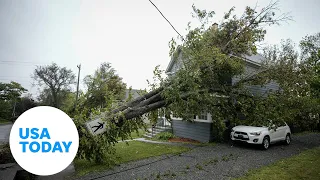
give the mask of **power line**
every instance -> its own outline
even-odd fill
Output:
[[[1,65],[5,65],[16,66],[36,66],[41,64],[26,64],[12,63],[4,63],[0,62]]]
[[[22,80],[6,79],[4,79],[0,78],[0,81],[10,81],[19,82],[28,83],[32,83],[32,81]]]
[[[45,64],[43,62],[39,62],[25,61],[10,61],[12,60],[8,61],[10,60],[6,60],[4,61],[0,61],[2,64],[2,62],[5,63],[27,63],[31,64],[29,63],[34,64]]]
[[[22,76],[0,76],[0,78],[30,78],[32,77]]]
[[[175,31],[182,39],[184,41],[185,41],[183,37],[175,28],[171,23],[163,14],[155,4],[150,0],[149,1],[158,11],[162,16],[170,25]]]
[[[0,64],[11,65],[17,65],[30,66],[43,65],[47,63],[44,63],[39,62],[23,61],[0,61]]]

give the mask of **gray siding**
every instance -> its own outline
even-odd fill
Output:
[[[201,142],[208,142],[213,140],[215,131],[213,128],[212,123],[198,122],[192,122],[177,120],[172,120],[173,133],[177,136],[197,140]],[[258,54],[256,55],[248,56],[244,56],[247,60],[245,66],[245,71],[242,75],[232,78],[232,82],[233,84],[243,78],[251,76],[257,73],[260,67],[259,62],[260,64],[263,60],[265,58]],[[264,86],[247,86],[247,89],[255,96],[267,96],[269,91],[274,91],[279,90],[279,86],[276,82],[272,81]],[[180,53],[178,57],[175,59],[172,58],[170,63],[166,71],[168,73],[169,77],[174,75],[174,73],[178,71],[183,65],[182,60],[182,53]]]
[[[279,86],[275,81],[271,81],[263,86],[258,85],[246,86],[246,87],[252,95],[257,96],[261,96],[266,97],[268,93],[268,92],[272,92],[279,90]],[[245,70],[244,74],[242,76],[233,78],[232,81],[233,84],[239,81],[240,79],[252,76],[258,72],[259,70],[259,66],[253,65],[249,63],[246,63]]]
[[[213,140],[212,131],[212,123],[196,122],[191,122],[179,120],[172,120],[172,126],[174,135],[175,135],[179,137],[187,138],[195,140],[202,142],[208,142]]]
[[[257,96],[261,96],[265,97],[269,94],[268,93],[277,91],[278,89],[279,91],[279,86],[276,82],[272,81],[267,84],[263,86],[257,85],[247,86],[248,90],[253,94],[251,95]]]
[[[183,54],[181,53],[180,52],[175,60],[173,56],[171,60],[171,61],[168,68],[167,67],[166,73],[170,72],[171,73],[175,73],[180,69],[183,67]]]

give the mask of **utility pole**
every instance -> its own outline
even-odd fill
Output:
[[[12,114],[13,120],[14,122],[14,119],[16,115],[15,116],[16,103],[16,98],[14,102],[13,110]]]
[[[74,108],[75,109],[77,105],[79,90],[79,84],[80,76],[81,64],[79,64],[78,66],[77,64],[78,72],[78,76],[77,87],[76,100]]]

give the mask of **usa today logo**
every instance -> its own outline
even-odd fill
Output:
[[[29,172],[36,175],[52,175],[60,172],[70,165],[75,157],[79,146],[79,138],[77,129],[71,118],[67,114],[60,110],[52,107],[44,106],[33,108],[23,113],[15,122],[12,127],[9,141],[12,154],[17,163],[24,169]]]

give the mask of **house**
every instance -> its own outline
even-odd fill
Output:
[[[129,98],[134,99],[135,99],[143,95],[145,92],[144,90],[130,89],[126,89],[125,92],[125,96],[123,100],[124,101],[130,100],[129,99]],[[146,115],[144,115],[142,116],[144,123],[149,124],[150,122],[150,121]]]
[[[180,118],[171,116],[172,121],[172,126],[174,135],[181,137],[193,139],[202,142],[208,142],[214,139],[213,135],[213,131],[212,120],[210,113],[204,113],[195,117],[193,122],[188,121],[184,121]],[[241,57],[245,63],[245,71],[242,76],[246,77],[254,74],[258,71],[261,66],[261,62],[265,59],[261,54],[251,55],[252,56],[245,55]],[[252,95],[266,96],[269,91],[275,91],[280,89],[276,82],[272,81],[264,86],[253,85],[251,86],[247,86],[247,88]],[[172,57],[170,62],[165,72],[169,76],[174,76],[175,72],[177,72],[182,66],[182,53],[180,49],[177,50],[178,56]],[[232,84],[233,84],[240,80],[242,77],[232,77]]]
[[[141,96],[144,92],[144,90],[130,89],[126,89],[125,92],[125,96],[124,101],[128,99],[131,93],[131,98],[134,99],[135,99]]]

